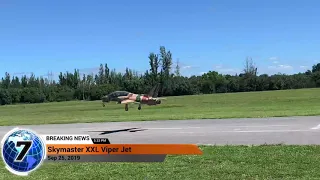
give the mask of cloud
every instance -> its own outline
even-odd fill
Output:
[[[200,75],[202,75],[208,72],[199,72]]]
[[[289,65],[279,65],[280,68],[289,69],[287,68],[291,69],[293,67]]]
[[[273,61],[274,64],[278,64],[280,62],[278,61]]]
[[[183,66],[182,69],[189,69],[194,67],[189,65],[187,66]]]
[[[289,65],[285,65],[281,64],[279,65],[274,66],[270,66],[267,68],[272,69],[282,70],[287,69],[292,69],[293,67]]]
[[[178,64],[181,70],[182,69],[190,69],[199,68],[200,66],[193,65],[189,65],[182,62],[178,62],[177,64],[177,62],[173,62],[172,64],[172,68],[175,68]]]
[[[224,67],[222,64],[219,64],[215,65],[213,70],[222,74],[235,74],[241,71],[242,70],[237,69]]]
[[[307,69],[309,67],[305,66],[300,66],[301,69]]]
[[[277,57],[270,57],[269,60],[277,60],[279,58]]]

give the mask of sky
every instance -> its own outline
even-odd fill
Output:
[[[258,68],[258,74],[273,74],[279,72],[289,74],[305,71],[320,61],[320,22],[320,13],[319,9],[320,1],[316,0],[297,1],[281,0],[258,1],[254,0],[201,0],[196,1],[166,0],[159,1],[141,0],[118,0],[114,1],[98,0],[93,1],[73,0],[66,1],[62,0],[49,1],[35,0],[26,1],[10,0],[0,0],[0,77],[8,72],[12,75],[19,75],[32,72],[38,76],[52,72],[56,75],[61,71],[72,71],[76,68],[85,73],[94,71],[102,63],[107,63],[110,68],[122,72],[128,67],[144,73],[149,68],[148,57],[150,52],[159,53],[159,47],[164,46],[172,52],[174,63],[179,59],[182,74],[187,76],[200,74],[209,70],[232,74],[238,73],[242,71],[246,57],[251,57]]]

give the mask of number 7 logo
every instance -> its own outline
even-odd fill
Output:
[[[32,145],[32,141],[17,141],[16,146],[17,147],[21,147],[23,144],[24,146],[17,156],[15,160],[13,161],[16,162],[22,162],[29,151]]]

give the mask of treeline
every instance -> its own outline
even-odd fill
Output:
[[[309,70],[305,72],[292,75],[278,74],[269,76],[268,74],[257,75],[258,70],[254,65],[251,59],[246,59],[246,65],[241,74],[235,75],[223,75],[214,71],[210,71],[200,76],[183,77],[180,73],[179,63],[173,68],[172,53],[161,46],[159,54],[155,53],[150,53],[148,58],[150,67],[143,75],[131,69],[127,68],[125,73],[119,73],[114,69],[110,69],[107,64],[100,64],[100,69],[98,74],[81,75],[77,69],[71,72],[60,73],[58,81],[51,81],[46,78],[40,77],[36,77],[35,75],[18,77],[12,77],[6,72],[0,83],[0,105],[20,103],[36,103],[60,101],[81,100],[100,100],[102,96],[116,90],[124,90],[137,93],[147,93],[155,84],[160,83],[162,86],[158,96],[172,96],[202,94],[217,93],[239,92],[258,91],[293,89],[320,87],[320,63],[316,64]]]

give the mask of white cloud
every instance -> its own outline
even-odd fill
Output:
[[[277,57],[270,57],[269,60],[277,60],[279,58]]]
[[[241,71],[242,70],[231,68],[227,68],[225,67],[221,64],[217,64],[216,66],[215,64],[213,71],[214,71],[224,74],[235,74]]]
[[[292,69],[293,67],[289,65],[285,65],[281,64],[280,65],[274,66],[270,66],[267,68],[272,69],[282,70],[285,69]]]
[[[189,69],[193,67],[189,65],[187,66],[183,66],[182,69]]]
[[[305,66],[300,66],[301,69],[307,69],[309,67]]]
[[[287,68],[291,69],[293,67],[289,65],[279,65],[280,68],[289,69]]]
[[[208,72],[201,72],[198,74],[202,75]]]
[[[274,64],[278,64],[280,62],[278,61],[273,61]]]

